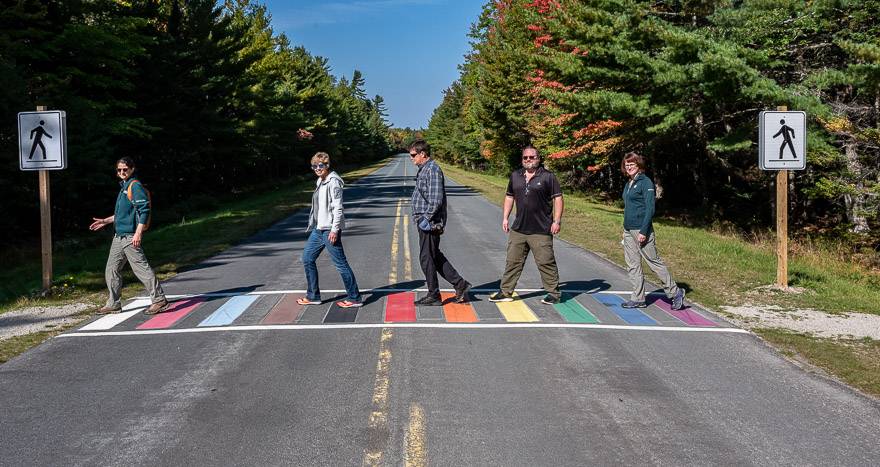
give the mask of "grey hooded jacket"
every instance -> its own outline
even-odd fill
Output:
[[[324,180],[318,178],[313,196],[307,232],[313,229],[324,230],[330,230],[333,232],[339,232],[345,228],[345,221],[343,211],[343,189],[344,183],[341,177],[335,172],[331,172]]]

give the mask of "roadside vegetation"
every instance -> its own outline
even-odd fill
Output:
[[[660,218],[655,221],[659,246],[677,281],[687,290],[688,298],[724,316],[723,307],[746,304],[775,305],[788,309],[807,308],[833,313],[859,312],[880,315],[880,274],[869,272],[857,265],[839,258],[837,252],[794,244],[789,266],[791,285],[803,290],[798,293],[780,292],[766,286],[775,282],[775,244],[771,241],[752,242],[731,234],[683,225],[670,218]],[[777,330],[758,330],[758,334],[792,355],[795,351],[806,360],[864,391],[880,396],[880,367],[875,362],[880,343],[869,339],[853,341],[820,338]],[[625,265],[620,241],[623,209],[613,204],[596,201],[576,193],[567,193],[565,199],[565,213],[561,238],[595,252],[619,265]],[[443,163],[443,169],[449,178],[477,190],[499,206],[505,195],[508,177],[478,173]],[[824,356],[826,349],[837,349]]]

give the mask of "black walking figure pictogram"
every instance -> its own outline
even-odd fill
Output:
[[[774,139],[782,134],[784,141],[780,147],[779,154],[779,160],[783,159],[783,153],[786,145],[789,147],[791,152],[794,159],[798,158],[795,151],[792,140],[794,136],[795,131],[790,127],[785,124],[785,119],[779,121],[782,125],[779,131],[775,134],[773,136]]]
[[[40,119],[40,126],[37,127],[31,130],[30,135],[30,139],[33,139],[32,147],[30,151],[29,160],[33,158],[35,151],[38,145],[42,151],[43,159],[47,159],[47,154],[45,146],[42,142],[42,138],[44,135],[52,140],[52,136],[46,132],[44,127],[45,121]]]

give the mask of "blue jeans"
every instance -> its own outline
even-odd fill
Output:
[[[307,298],[311,300],[320,300],[320,291],[316,261],[318,257],[325,248],[329,251],[332,262],[340,274],[347,293],[347,299],[351,301],[360,302],[361,298],[356,279],[347,261],[342,243],[342,233],[338,233],[336,242],[332,245],[329,241],[330,230],[321,230],[313,229],[310,234],[303,251],[302,258],[307,280]]]

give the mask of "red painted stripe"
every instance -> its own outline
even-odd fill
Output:
[[[385,322],[416,322],[415,294],[411,292],[402,292],[400,293],[391,294],[386,297]]]
[[[169,306],[167,310],[154,316],[154,317],[140,325],[135,329],[162,329],[170,327],[197,308],[200,304],[204,302],[204,298],[198,297],[174,302]]]
[[[301,294],[285,294],[282,298],[262,320],[260,324],[290,324],[295,322],[301,315],[305,307],[297,303],[297,299],[305,296]]]
[[[445,303],[443,307],[445,317],[447,322],[470,323],[478,322],[477,316],[473,308],[469,303],[461,304],[455,303],[451,301],[456,295],[452,293],[441,293],[441,298]]]

